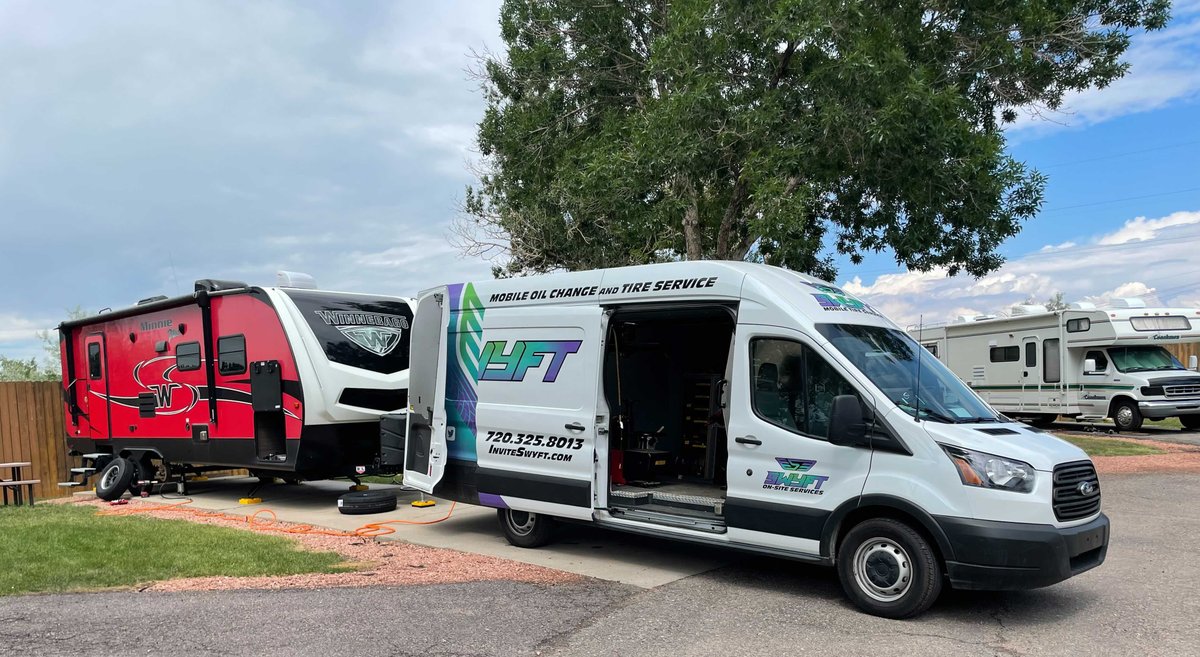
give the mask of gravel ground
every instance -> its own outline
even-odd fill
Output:
[[[1152,440],[1138,439],[1136,443],[1149,445],[1165,450],[1165,454],[1134,456],[1105,456],[1091,457],[1101,475],[1116,474],[1183,473],[1200,473],[1200,447],[1184,444]],[[1089,436],[1099,439],[1105,438],[1094,434]]]
[[[363,567],[351,572],[327,574],[319,573],[270,577],[202,577],[153,582],[138,589],[144,591],[194,591],[236,589],[272,589],[389,586],[499,580],[540,584],[557,584],[578,582],[585,578],[571,573],[495,557],[416,545],[398,541],[383,541],[295,524],[263,519],[249,523],[246,516],[233,516],[189,509],[185,506],[170,510],[152,510],[165,505],[135,500],[116,507],[96,498],[64,502],[98,507],[101,513],[146,515],[167,519],[180,519],[241,529],[255,528],[260,531],[278,532],[296,540],[303,549],[337,552],[347,560]]]

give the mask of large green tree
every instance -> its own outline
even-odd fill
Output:
[[[1024,111],[1055,110],[1069,91],[1105,86],[1128,70],[1122,59],[1133,31],[1161,29],[1169,18],[1168,0],[945,0],[941,1],[735,0],[506,0],[500,19],[506,54],[484,58],[481,73],[488,106],[477,132],[484,167],[477,185],[468,189],[458,233],[467,252],[505,254],[501,275],[634,264],[681,258],[756,259],[832,278],[832,249],[860,262],[863,253],[890,249],[899,263],[921,271],[938,265],[980,276],[1003,262],[996,249],[1040,208],[1045,178],[1006,154],[1003,126]]]

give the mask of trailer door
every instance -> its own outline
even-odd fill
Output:
[[[92,333],[85,338],[85,393],[80,405],[88,420],[91,439],[106,440],[111,436],[107,379],[107,368],[106,347],[103,333]]]
[[[446,286],[426,293],[419,301],[410,338],[409,401],[406,438],[404,478],[405,485],[430,494],[443,476],[447,460],[446,411],[445,407],[447,360],[447,329],[449,318]]]

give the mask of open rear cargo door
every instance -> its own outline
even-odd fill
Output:
[[[446,431],[447,415],[445,402],[447,366],[447,327],[449,323],[448,289],[441,286],[425,292],[419,299],[410,337],[409,408],[407,419],[404,478],[405,485],[430,494],[444,475],[448,455]]]

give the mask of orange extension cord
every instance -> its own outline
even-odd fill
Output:
[[[256,531],[275,532],[289,534],[311,534],[346,537],[379,537],[392,534],[397,531],[389,525],[401,524],[412,525],[429,525],[442,522],[450,518],[457,504],[453,501],[445,516],[433,520],[419,521],[397,519],[368,523],[350,532],[318,527],[307,524],[282,525],[273,510],[263,509],[245,516],[185,507],[193,501],[187,500],[179,503],[152,505],[147,504],[131,505],[121,505],[101,509],[97,514],[115,516],[154,512],[173,512],[203,518],[217,518],[247,523],[248,528]],[[270,518],[265,520],[258,518],[264,514],[269,514]]]

